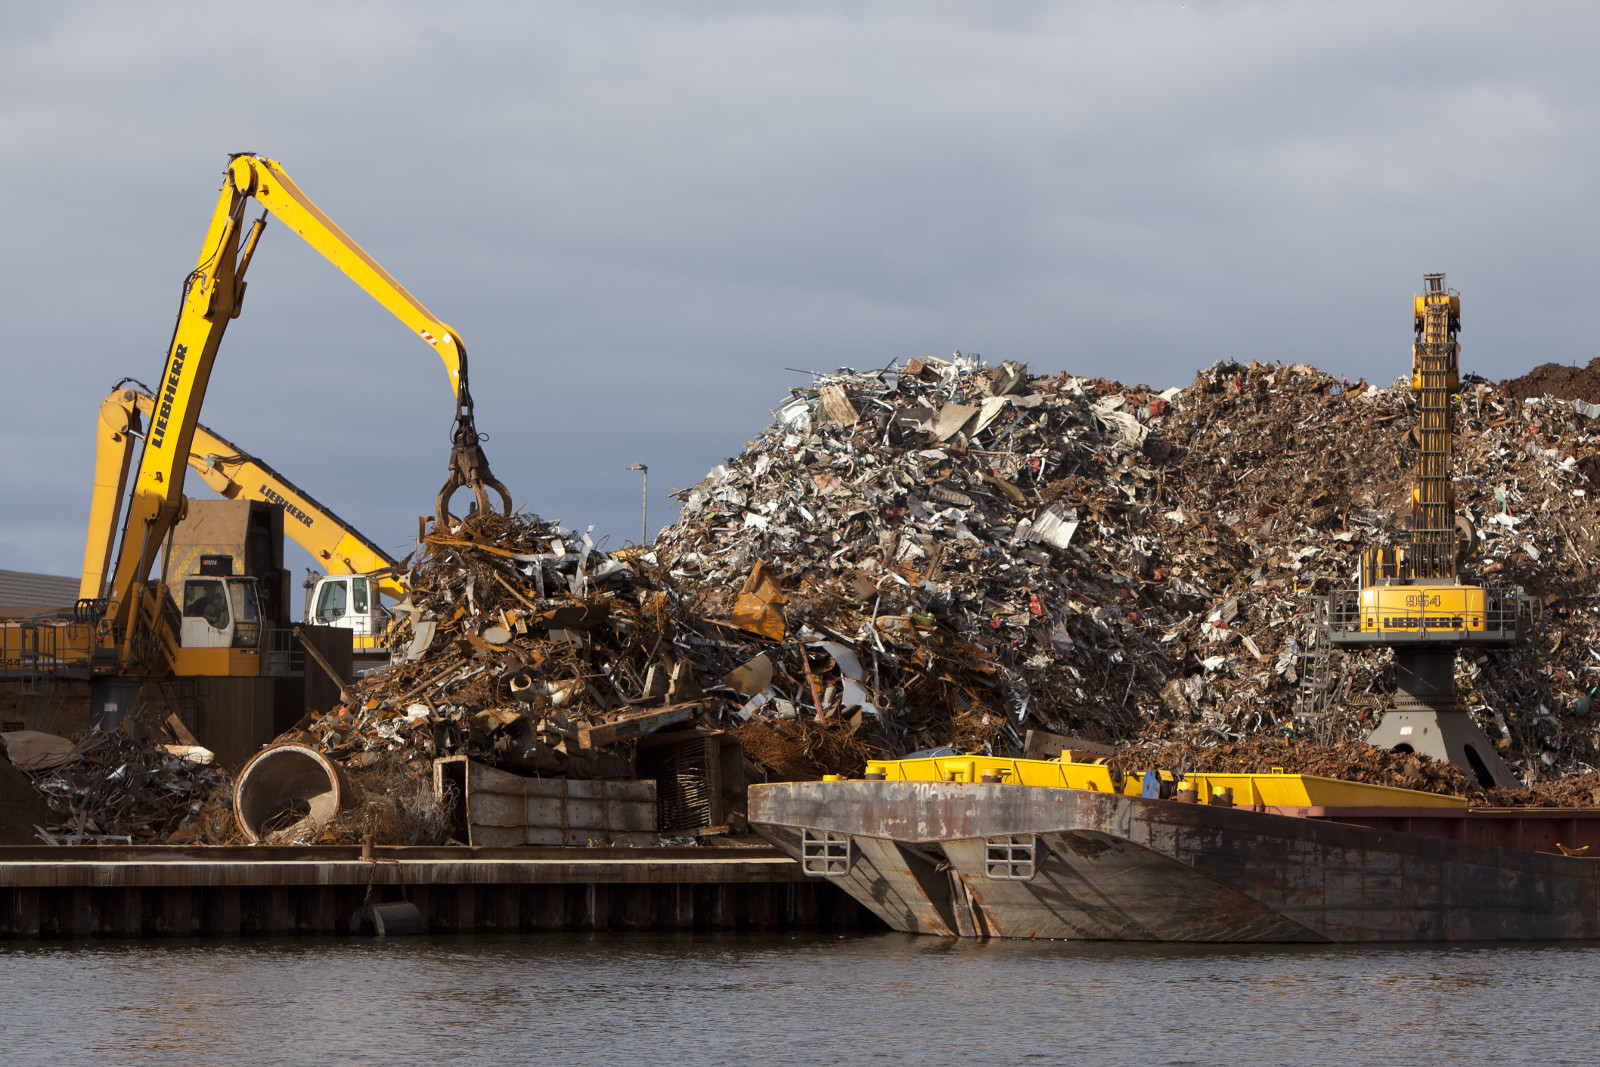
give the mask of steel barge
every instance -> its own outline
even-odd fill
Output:
[[[1294,774],[1176,776],[1154,771],[1124,781],[1099,764],[962,757],[869,764],[866,780],[765,784],[750,788],[750,825],[800,862],[806,874],[833,882],[897,930],[944,936],[1206,942],[1370,942],[1600,939],[1600,844],[1600,809],[1481,809],[1459,798]]]

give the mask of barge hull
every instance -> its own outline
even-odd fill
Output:
[[[1600,939],[1600,861],[1309,818],[1078,790],[1003,784],[861,781],[767,784],[750,788],[750,825],[813,870],[822,869],[805,842],[835,839],[832,880],[897,930],[942,935],[1157,941],[1340,942]],[[995,863],[996,857],[1029,860],[1022,866]]]

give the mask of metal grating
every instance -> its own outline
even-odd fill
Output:
[[[985,860],[987,877],[994,880],[1029,881],[1035,876],[1036,868],[1037,838],[1032,835],[1005,835],[985,839]]]
[[[848,835],[802,828],[802,867],[804,874],[837,877],[849,874],[853,867],[854,853],[852,841]]]
[[[682,832],[712,826],[713,801],[711,763],[714,756],[714,738],[693,738],[677,743],[640,750],[638,756],[640,777],[654,779],[657,784],[658,830],[662,833]]]
[[[1333,663],[1334,650],[1323,612],[1314,612],[1312,619],[1301,631],[1302,646],[1299,659],[1297,695],[1294,714],[1297,722],[1309,724],[1318,731],[1318,740],[1329,744],[1333,739],[1329,734],[1331,727],[1328,714],[1333,692],[1339,682]]]

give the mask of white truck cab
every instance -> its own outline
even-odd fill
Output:
[[[313,625],[346,627],[352,631],[354,648],[357,653],[378,651],[382,649],[381,638],[389,623],[389,614],[380,603],[378,582],[366,575],[331,575],[314,577],[306,582],[307,594],[304,618],[307,623]]]

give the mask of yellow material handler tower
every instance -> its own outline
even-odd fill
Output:
[[[1510,647],[1520,642],[1533,617],[1533,605],[1520,588],[1463,582],[1459,572],[1461,545],[1452,478],[1452,440],[1455,397],[1459,389],[1457,332],[1460,324],[1460,295],[1446,287],[1444,274],[1428,274],[1423,293],[1414,298],[1414,338],[1411,388],[1419,406],[1419,465],[1413,484],[1410,526],[1389,544],[1369,545],[1362,550],[1357,590],[1337,591],[1320,605],[1330,644],[1338,648],[1388,647],[1394,650],[1397,682],[1393,705],[1366,740],[1373,745],[1447,760],[1464,768],[1485,786],[1515,787],[1521,785],[1456,696],[1453,667],[1461,647]]]

